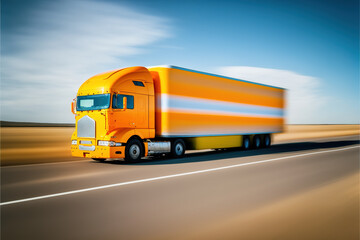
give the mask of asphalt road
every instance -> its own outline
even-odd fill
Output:
[[[359,239],[359,136],[346,137],[277,144],[267,149],[243,151],[198,152],[188,154],[182,159],[150,159],[134,164],[126,164],[119,161],[100,163],[93,161],[84,161],[5,167],[1,167],[1,239],[257,239]]]

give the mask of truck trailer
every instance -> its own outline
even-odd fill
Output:
[[[100,161],[108,159],[123,159],[129,162],[137,161],[144,157],[154,155],[170,155],[174,157],[182,157],[187,150],[239,148],[245,149],[267,147],[271,146],[271,134],[283,132],[284,120],[284,99],[285,89],[228,77],[172,66],[157,66],[155,67],[131,67],[112,71],[96,75],[84,82],[79,89],[76,97],[72,103],[72,111],[75,115],[76,127],[71,140],[71,151],[73,156],[89,158]]]

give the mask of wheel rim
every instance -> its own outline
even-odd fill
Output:
[[[256,147],[259,147],[260,145],[260,139],[258,138],[257,137],[255,141]]]
[[[265,145],[268,146],[269,146],[270,141],[269,137],[266,137],[265,140]]]
[[[137,145],[135,144],[131,146],[129,150],[130,157],[133,159],[137,159],[140,155],[140,147]]]
[[[250,140],[246,139],[244,141],[244,146],[246,149],[249,148],[249,141]]]
[[[177,145],[176,143],[175,150],[176,155],[180,156],[181,155],[182,155],[184,149],[181,143],[178,143]]]

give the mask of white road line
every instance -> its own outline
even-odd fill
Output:
[[[322,151],[308,153],[295,155],[276,158],[272,159],[264,160],[253,162],[244,163],[221,167],[214,168],[195,171],[176,174],[157,177],[143,179],[131,181],[112,184],[95,187],[87,188],[76,190],[58,193],[29,198],[11,201],[0,203],[0,206],[9,205],[18,203],[31,201],[68,195],[79,193],[92,191],[109,188],[127,185],[139,183],[148,182],[165,179],[178,177],[196,174],[216,171],[233,168],[245,166],[265,163],[277,161],[291,158],[302,157],[306,156],[319,154],[333,152],[342,151],[359,147],[360,145],[355,146],[337,149]]]

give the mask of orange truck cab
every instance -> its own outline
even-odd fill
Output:
[[[216,149],[233,147],[256,148],[269,146],[271,142],[271,133],[282,132],[284,119],[283,112],[284,103],[283,98],[284,89],[196,71],[173,66],[161,66],[152,68],[138,67],[132,67],[103,73],[90,78],[82,84],[72,105],[72,111],[75,115],[76,127],[72,137],[71,151],[73,156],[90,158],[101,161],[120,158],[129,161],[136,161],[149,155],[170,154],[175,157],[180,157],[184,155],[186,149]]]

